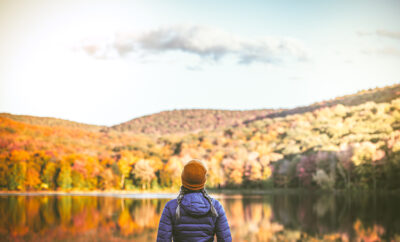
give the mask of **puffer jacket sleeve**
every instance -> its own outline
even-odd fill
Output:
[[[224,209],[220,203],[216,200],[213,201],[215,201],[214,205],[218,213],[218,216],[216,221],[216,225],[215,232],[216,230],[217,241],[223,241],[223,242],[227,241],[231,242],[232,240],[231,234],[229,226],[226,215]]]
[[[164,208],[160,219],[157,236],[157,242],[168,242],[172,241],[172,229],[173,231],[172,218],[171,213],[168,205],[170,204],[168,203],[167,203]]]

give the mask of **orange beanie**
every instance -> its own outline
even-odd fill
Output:
[[[206,177],[207,169],[205,163],[199,160],[190,160],[184,167],[181,175],[182,185],[186,188],[190,190],[198,190],[203,189],[206,181]]]

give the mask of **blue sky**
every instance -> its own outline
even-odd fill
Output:
[[[112,125],[144,115],[167,110],[190,108],[235,109],[290,108],[353,93],[359,90],[398,83],[400,79],[400,1],[52,1],[48,0],[28,1],[12,1],[2,0],[0,4],[0,79],[0,112],[54,117],[93,124]]]

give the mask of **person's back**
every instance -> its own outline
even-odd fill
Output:
[[[210,197],[204,188],[205,178],[207,170],[201,161],[193,160],[186,164],[182,173],[182,187],[177,199],[173,199],[166,204],[160,220],[157,237],[157,241],[187,241],[213,241],[216,234],[218,241],[232,241],[230,230],[224,209],[218,201]],[[202,165],[204,169],[199,166]]]

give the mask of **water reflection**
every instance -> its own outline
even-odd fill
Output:
[[[373,196],[365,194],[356,196],[300,194],[276,194],[274,195],[240,196],[224,196],[219,198],[226,211],[234,241],[295,241],[299,240],[314,241],[318,240],[367,241],[391,240],[396,241],[400,240],[400,199],[397,195]],[[115,197],[77,196],[0,196],[0,239],[8,241],[52,241],[56,240],[69,241],[126,241],[130,240],[139,241],[155,241],[158,223],[163,208],[168,199],[139,199]]]

